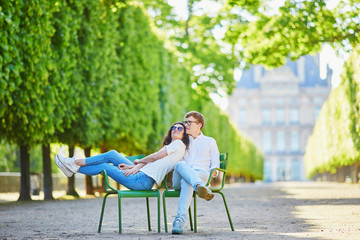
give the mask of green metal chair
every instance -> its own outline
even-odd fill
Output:
[[[147,190],[142,190],[144,191],[138,190],[118,190],[110,186],[108,176],[105,170],[103,172],[104,177],[105,189],[105,195],[103,201],[98,231],[100,234],[101,229],[104,211],[107,197],[111,194],[117,194],[118,198],[119,221],[119,233],[122,233],[121,207],[121,198],[139,198],[146,197],[147,214],[148,226],[148,230],[151,231],[150,215],[149,202],[150,197],[157,197],[158,219],[158,232],[160,232],[160,194],[159,189],[163,186],[159,186],[157,189]],[[145,155],[139,155],[135,156],[130,156],[126,158],[132,161],[145,157]]]
[[[232,232],[234,229],[230,214],[226,200],[223,192],[221,192],[225,184],[225,178],[228,156],[227,152],[222,154],[220,154],[220,168],[213,169],[210,173],[209,179],[208,180],[206,184],[208,187],[212,179],[211,177],[214,171],[217,170],[223,173],[223,175],[221,183],[219,187],[209,187],[215,195],[217,193],[221,195],[224,203],[228,218]],[[180,192],[179,190],[169,189],[167,185],[165,184],[166,189],[163,194],[163,207],[165,226],[165,231],[168,232],[167,225],[166,203],[165,199],[168,197],[178,197],[180,196]],[[189,206],[189,217],[191,230],[194,230],[195,234],[197,231],[197,196],[195,192],[194,192],[193,196],[194,200],[194,227],[192,226],[191,209]]]

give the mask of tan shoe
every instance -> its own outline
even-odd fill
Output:
[[[214,196],[214,195],[211,191],[210,189],[203,185],[198,185],[196,189],[196,192],[199,197],[204,199],[208,201],[210,201]]]

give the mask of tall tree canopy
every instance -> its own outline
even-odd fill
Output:
[[[260,64],[271,67],[278,67],[284,64],[287,58],[295,61],[299,56],[320,52],[323,43],[330,43],[335,49],[350,50],[359,43],[360,19],[360,1],[356,0],[341,0],[335,8],[331,9],[326,4],[330,1],[320,0],[288,0],[284,1],[284,5],[279,8],[277,14],[273,15],[265,5],[268,1],[264,1],[261,5],[256,1],[232,0],[227,7],[230,12],[240,11],[245,5],[249,3],[259,7],[255,12],[253,7],[248,11],[249,15],[231,15],[232,22],[228,26],[226,37],[229,42],[236,42],[239,44],[240,56],[245,62],[253,64]]]

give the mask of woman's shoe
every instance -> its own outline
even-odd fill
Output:
[[[74,173],[69,169],[59,160],[58,155],[55,158],[55,162],[56,164],[62,171],[67,177],[72,177]]]
[[[56,157],[60,160],[59,161],[73,173],[75,173],[79,170],[80,166],[76,165],[73,158],[71,158],[65,157],[60,154],[59,153]]]

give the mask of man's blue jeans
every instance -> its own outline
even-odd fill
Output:
[[[207,182],[209,176],[209,172],[205,170],[199,169],[192,169],[186,162],[180,161],[176,166],[173,174],[173,178],[172,180],[174,189],[180,189],[180,195],[178,207],[177,215],[175,219],[179,219],[183,223],[185,222],[189,207],[191,203],[192,198],[194,189],[196,189],[196,185],[200,184],[203,185]]]
[[[134,190],[149,190],[154,186],[155,180],[144,173],[140,171],[134,175],[132,174],[128,176],[124,176],[124,170],[120,170],[117,165],[124,163],[130,165],[134,165],[134,163],[129,160],[116,151],[112,149],[111,151],[98,155],[92,157],[86,158],[85,162],[86,166],[80,167],[78,172],[88,175],[96,175],[100,173],[105,170],[109,176],[117,182],[129,189]]]

